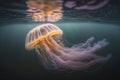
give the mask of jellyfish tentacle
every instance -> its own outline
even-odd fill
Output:
[[[55,41],[61,46],[64,47],[63,40],[62,42],[62,37],[60,36],[54,36]]]
[[[53,45],[60,49],[63,49],[63,47],[62,47],[50,36],[48,36],[48,39],[52,45]]]
[[[50,58],[48,57],[50,57],[52,52],[48,45],[47,45],[45,41],[44,40],[41,44],[43,49],[44,55],[43,53],[44,57]],[[47,54],[48,54],[48,55],[47,56]]]
[[[42,43],[43,44],[46,52],[46,53],[48,53],[45,55],[50,56],[52,59],[55,56],[55,53],[53,54],[53,52],[51,51],[51,48],[46,43]],[[48,55],[47,54],[48,54]],[[56,56],[57,56],[57,55]]]
[[[53,37],[48,37],[47,39],[46,37],[46,42],[50,47],[51,49],[52,47],[52,51],[53,50],[55,54],[59,55],[61,57],[66,56],[67,58],[68,54],[63,54],[65,53],[65,49],[58,44],[57,43],[54,39],[51,38]],[[50,38],[52,39],[49,39]]]
[[[90,50],[91,53],[95,52],[99,50],[104,47],[106,47],[109,43],[104,39],[100,41],[98,41],[98,42],[93,44],[93,46]]]
[[[68,60],[70,59],[64,60],[63,58],[59,57],[60,62],[58,62],[62,64],[60,64],[61,66],[61,67],[74,70],[79,70],[77,69],[82,70],[89,68],[89,67],[94,65],[98,63],[103,63],[107,61],[108,60],[109,60],[110,57],[108,56],[107,58],[105,57],[101,57],[97,58],[97,57],[93,60],[87,61],[89,62],[85,62],[80,59],[80,63],[79,61],[71,60],[73,59]],[[85,57],[84,55],[83,57],[87,58],[87,56]],[[82,59],[85,60],[87,59]],[[57,57],[57,59],[58,59],[58,58]],[[62,60],[61,61],[61,59],[62,59]],[[70,65],[72,66],[69,66]]]
[[[41,56],[42,52],[37,48],[39,48],[41,47],[37,45],[36,47],[35,45],[35,50],[40,57],[42,57],[42,54]]]
[[[40,44],[43,49],[45,53],[49,50],[50,50],[48,46],[45,45],[46,42],[44,41],[42,41],[41,44]]]
[[[59,68],[68,69],[73,69],[71,70],[75,69],[76,69],[76,70],[80,68],[81,69],[82,68],[83,69],[84,68],[86,63],[82,62],[74,61],[75,60],[66,59],[66,60],[62,58],[59,56],[55,56],[54,61],[55,59],[57,63],[59,67]],[[70,65],[71,65],[71,66],[70,67]]]
[[[104,63],[110,59],[110,56],[106,56],[108,57],[101,57],[97,58],[94,60],[88,61],[90,62],[85,63],[84,68],[87,69],[89,67],[99,63]]]
[[[53,37],[48,36],[46,39],[47,42],[51,47],[61,49],[59,50],[64,49],[53,39],[51,38]]]
[[[45,53],[43,58],[45,61],[44,60],[45,65],[49,66],[53,65],[53,67],[55,63],[56,64],[55,60],[52,59],[54,59],[53,52],[51,52],[51,50],[48,45],[44,42],[44,43],[41,44],[44,46],[44,50],[47,52]]]
[[[46,38],[46,43],[52,50],[55,54],[60,55],[61,53],[59,49],[58,50],[58,46],[56,46],[53,44]]]

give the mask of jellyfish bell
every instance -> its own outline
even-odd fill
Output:
[[[48,23],[36,27],[29,32],[28,33],[26,37],[25,47],[28,51],[29,50],[35,49],[36,52],[38,56],[39,56],[42,63],[45,68],[48,69],[67,70],[82,70],[87,69],[92,66],[98,63],[103,63],[109,60],[110,56],[111,55],[105,56],[100,56],[96,54],[95,53],[95,52],[108,45],[108,42],[104,39],[95,43],[94,44],[94,39],[93,37],[87,40],[85,43],[74,45],[73,46],[69,48],[64,46],[62,39],[63,31],[58,27],[57,26],[50,23]]]
[[[61,40],[60,40],[63,33],[61,29],[54,25],[52,24],[49,23],[45,24],[38,26],[33,29],[27,34],[26,39],[25,47],[28,51],[29,50],[35,49],[38,54],[41,55],[40,51],[41,53],[41,51],[38,50],[40,49],[44,50],[42,52],[44,53],[47,51],[45,50],[46,48],[53,49],[49,46],[50,47],[45,47],[45,45],[48,45],[47,38],[49,37],[53,38],[57,43],[58,41],[57,45],[63,46],[63,44]],[[58,42],[59,41],[61,42]]]

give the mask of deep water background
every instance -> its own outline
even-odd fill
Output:
[[[25,50],[25,38],[29,30],[30,30],[36,26],[41,24],[34,24],[29,23],[25,24],[11,24],[0,27],[0,38],[1,36],[0,43],[0,64],[1,62],[0,70],[1,76],[5,78],[6,79],[12,78],[17,79],[41,79],[49,79],[54,80],[52,79],[58,80],[63,79],[67,80],[72,79],[85,79],[83,80],[92,79],[98,79],[98,80],[114,77],[112,76],[117,76],[119,71],[119,57],[120,49],[119,51],[120,43],[120,39],[119,37],[120,33],[120,29],[119,25],[115,25],[103,23],[102,24],[100,23],[89,22],[85,23],[56,23],[57,26],[60,26],[64,33],[63,37],[64,43],[68,46],[86,41],[87,39],[91,37],[95,37],[96,41],[100,40],[105,38],[110,44],[103,50],[97,52],[100,54],[108,54],[108,53],[112,54],[112,58],[106,63],[102,66],[99,68],[94,70],[94,69],[87,71],[82,71],[84,72],[78,71],[60,71],[56,72],[56,71],[45,70],[40,63],[40,62],[35,52],[33,51],[29,51]]]
[[[102,9],[94,11],[82,11],[72,15],[66,15],[71,12],[76,13],[76,11],[69,10],[65,10],[63,19],[58,22],[54,23],[52,23],[60,27],[63,31],[63,40],[65,44],[65,46],[69,47],[75,44],[82,43],[80,42],[85,42],[88,38],[93,37],[95,37],[96,42],[105,38],[110,44],[105,48],[97,52],[97,54],[103,55],[112,54],[112,56],[110,60],[106,63],[102,65],[96,66],[99,68],[93,68],[92,70],[80,71],[56,71],[48,70],[44,69],[40,63],[39,59],[34,50],[30,51],[25,50],[25,38],[28,32],[36,26],[37,26],[45,23],[36,23],[29,19],[24,16],[26,16],[25,12],[26,8],[24,5],[25,0],[19,2],[14,0],[6,0],[10,4],[7,4],[4,0],[2,3],[0,7],[0,80],[11,80],[9,79],[16,80],[103,80],[114,79],[119,78],[120,66],[120,20],[119,9],[118,5],[119,0],[115,0],[118,1],[118,2],[115,2],[111,0],[110,5],[107,5],[107,6]],[[102,12],[106,12],[104,14],[104,16]],[[110,6],[110,10],[109,11],[109,6]],[[17,4],[19,3],[20,5]],[[14,7],[17,6],[19,7]]]

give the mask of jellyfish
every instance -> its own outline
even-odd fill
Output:
[[[59,21],[62,17],[63,16],[62,11],[63,13],[62,8],[62,1],[60,0],[27,0],[26,5],[27,3],[28,10],[27,8],[28,15],[27,16],[32,18],[34,20],[32,21],[39,22],[55,22]]]
[[[59,27],[50,23],[46,23],[36,27],[30,31],[28,33],[26,37],[25,46],[25,47],[27,50],[31,50],[33,49],[35,50],[37,54],[40,59],[41,64],[47,69],[51,70],[83,70],[88,69],[92,66],[96,65],[98,63],[104,63],[110,59],[111,55],[103,56],[97,55],[96,52],[97,51],[103,48],[109,44],[105,39],[102,40],[95,43],[92,41],[94,41],[94,37],[89,38],[85,43],[82,43],[74,45],[71,47],[66,47],[63,42],[62,38],[63,32]]]

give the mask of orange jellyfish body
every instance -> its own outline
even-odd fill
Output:
[[[47,49],[54,51],[53,46],[56,47],[54,45],[61,47],[60,46],[62,47],[63,45],[61,38],[61,36],[63,33],[61,29],[56,26],[52,24],[48,23],[49,24],[44,24],[37,27],[33,29],[27,34],[26,39],[25,47],[28,51],[29,50],[35,49],[38,54],[41,55],[40,51],[37,49],[40,48],[42,49],[42,53],[44,53],[48,50]],[[49,41],[52,41],[50,44]]]

